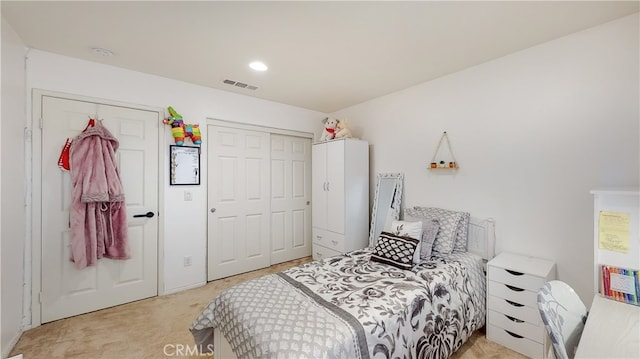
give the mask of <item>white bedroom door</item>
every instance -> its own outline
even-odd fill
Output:
[[[271,141],[271,265],[311,255],[311,138],[272,134]]]
[[[208,281],[213,280],[270,266],[269,243],[270,236],[269,155],[269,133],[213,125],[209,125],[207,133],[208,163],[208,202],[209,206],[208,227]]]
[[[157,295],[158,261],[158,137],[162,115],[158,112],[42,95],[41,110],[41,215],[41,291],[40,295],[41,323],[44,323]],[[117,152],[118,163],[125,193],[128,222],[128,236],[131,252],[131,260],[100,259],[97,265],[78,270],[70,260],[70,241],[69,214],[71,195],[70,173],[58,168],[57,163],[62,146],[67,138],[73,138],[85,128],[90,117],[102,120],[104,125],[119,141],[120,146]],[[154,217],[133,217],[150,211]]]

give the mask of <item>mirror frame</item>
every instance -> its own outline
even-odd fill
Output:
[[[392,215],[395,220],[399,220],[400,209],[403,192],[403,185],[404,173],[378,173],[376,179],[375,191],[371,216],[371,221],[369,235],[369,246],[372,246],[376,239],[374,233],[376,226],[378,220],[387,220],[385,219],[378,219],[377,215],[379,208],[379,197],[380,184],[382,179],[390,179],[388,178],[396,179],[395,192],[391,205]]]

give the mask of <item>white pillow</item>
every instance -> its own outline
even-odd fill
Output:
[[[422,222],[420,221],[413,222],[393,220],[391,224],[391,228],[387,231],[397,236],[409,237],[420,241],[418,244],[412,260],[413,264],[418,264],[421,260],[420,256],[421,250],[420,250],[422,235]]]

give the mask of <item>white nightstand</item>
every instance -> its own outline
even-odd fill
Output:
[[[487,339],[498,343],[532,358],[546,358],[549,350],[550,342],[537,306],[537,292],[547,281],[555,279],[556,274],[555,263],[548,260],[503,252],[488,262],[487,283]]]

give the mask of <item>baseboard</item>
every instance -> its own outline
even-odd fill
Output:
[[[166,290],[162,293],[158,294],[161,295],[166,295],[183,291],[196,288],[203,286],[207,284],[206,280],[205,282],[201,282],[186,286],[184,286],[167,290]]]

